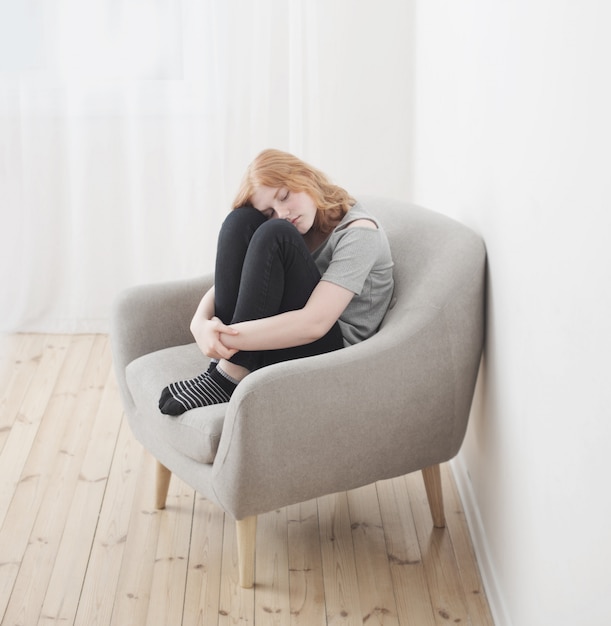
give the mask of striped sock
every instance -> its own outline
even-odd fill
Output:
[[[209,374],[215,370],[219,362],[217,359],[211,359],[207,371],[192,379],[182,381],[174,384],[190,388],[196,386],[201,385],[203,377],[208,373]],[[160,410],[162,410],[167,401],[174,397],[169,387],[165,387],[161,394],[158,405]]]
[[[168,415],[176,416],[195,408],[228,402],[239,381],[237,381],[229,376],[218,367],[212,371],[207,371],[192,379],[173,383],[164,389],[161,395],[159,406],[161,412]]]

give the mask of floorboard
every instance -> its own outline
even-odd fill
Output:
[[[420,472],[269,512],[259,517],[257,531],[256,584],[250,591],[239,588],[234,521],[179,480],[172,476],[166,510],[154,509],[154,461],[134,439],[124,418],[112,367],[108,339],[105,335],[52,335],[19,334],[0,337],[0,625],[5,626],[145,626],[220,626],[241,623],[269,626],[382,625],[386,626],[493,625],[460,500],[448,465],[441,468],[448,527],[434,530]]]

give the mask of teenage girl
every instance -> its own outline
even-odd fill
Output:
[[[161,394],[159,408],[164,414],[177,415],[194,408],[228,401],[239,382],[252,371],[274,363],[334,351],[366,339],[376,332],[387,310],[393,291],[392,260],[387,238],[380,224],[367,208],[329,180],[325,174],[290,154],[276,150],[266,150],[257,156],[247,169],[232,210],[224,222],[219,235],[215,271],[215,284],[203,297],[189,327],[201,351],[211,359],[209,369],[193,379],[171,383]]]

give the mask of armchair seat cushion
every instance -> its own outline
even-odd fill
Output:
[[[209,360],[203,355],[195,343],[152,352],[134,360],[126,367],[126,381],[136,406],[135,420],[141,421],[140,427],[152,429],[177,451],[200,463],[212,463],[216,455],[225,417],[227,403],[191,410],[176,417],[164,415],[159,411],[157,403],[162,390],[168,383],[195,377],[208,367]]]

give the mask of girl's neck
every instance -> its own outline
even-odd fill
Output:
[[[305,242],[310,252],[312,252],[318,248],[328,237],[330,233],[325,233],[318,230],[311,229],[304,236]]]
[[[341,220],[334,221],[334,222],[330,231],[326,232],[313,228],[304,235],[304,239],[308,249],[312,252],[325,242],[330,235]]]

